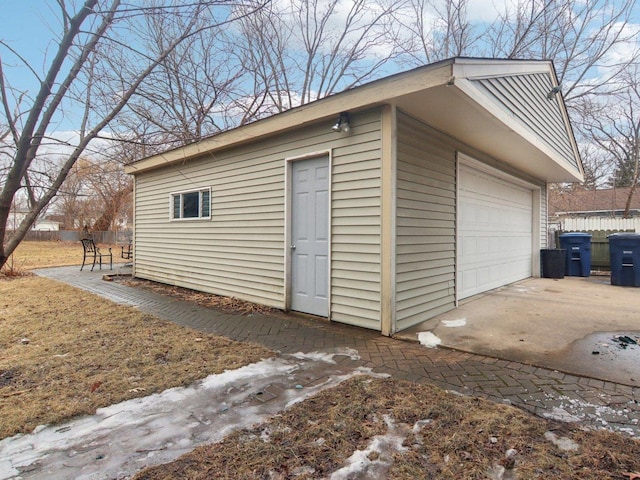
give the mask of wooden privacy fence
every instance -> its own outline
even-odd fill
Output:
[[[632,229],[630,230],[597,230],[579,231],[582,233],[586,233],[592,235],[591,242],[591,267],[597,269],[610,269],[610,257],[608,236],[614,233],[625,232],[636,232]],[[571,233],[568,231],[556,231],[555,234],[556,245],[560,248],[560,243],[559,236],[563,233]]]
[[[631,231],[640,232],[640,216],[630,218],[626,218],[607,216],[589,216],[587,217],[563,217],[558,219],[559,229],[568,232],[572,231],[583,232],[603,230],[610,230],[614,232],[623,231]]]

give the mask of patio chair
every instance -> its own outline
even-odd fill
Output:
[[[99,264],[100,270],[102,269],[102,261],[103,257],[109,259],[109,266],[112,271],[112,255],[111,248],[108,248],[108,253],[101,252],[99,248],[95,245],[94,240],[90,238],[81,239],[84,251],[83,262],[80,271],[82,271],[88,259],[92,262],[92,266],[91,271],[93,271],[97,260]]]
[[[121,257],[126,260],[128,260],[129,261],[125,263],[125,266],[132,266],[133,264],[133,256],[134,254],[132,241],[129,241],[128,245],[125,247],[126,246],[121,246]]]
[[[128,260],[132,260],[133,258],[133,246],[131,240],[125,248],[125,246],[121,246],[121,257],[124,259]]]

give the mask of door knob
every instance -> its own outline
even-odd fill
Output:
[[[295,250],[296,249],[296,245],[294,244],[293,244],[290,246],[291,250]]]

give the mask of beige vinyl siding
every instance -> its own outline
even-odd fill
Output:
[[[380,330],[380,230],[381,160],[381,134],[380,113],[377,109],[374,115],[370,115],[365,124],[354,127],[352,135],[357,133],[358,137],[346,148],[334,150],[332,161],[332,235],[331,320],[373,329]]]
[[[234,158],[215,161],[207,159],[198,160],[185,165],[151,172],[137,177],[136,194],[136,276],[194,289],[243,298],[251,301],[274,306],[282,306],[283,276],[282,272],[283,244],[283,212],[284,163],[277,159],[261,159],[257,162],[239,160],[235,169],[228,169]],[[201,188],[211,187],[211,220],[172,221],[169,217],[171,192]],[[256,187],[256,179],[261,179],[262,187]]]
[[[207,292],[234,297],[285,309],[285,159],[332,149],[332,270],[331,291],[333,320],[375,328],[379,323],[379,292],[379,279],[375,273],[379,266],[379,217],[379,123],[380,113],[375,110],[353,116],[353,127],[350,135],[341,135],[331,131],[331,120],[255,143],[220,152],[211,153],[185,163],[149,171],[136,176],[136,252],[135,273],[139,277]],[[170,193],[211,187],[211,220],[170,220]]]
[[[455,304],[454,276],[455,272],[455,148],[429,134],[423,124],[405,114],[398,113],[397,173],[396,278],[396,330],[402,330],[453,308]]]

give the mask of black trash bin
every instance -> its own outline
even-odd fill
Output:
[[[608,236],[610,253],[611,285],[640,287],[640,234],[634,233],[616,233]]]
[[[562,249],[541,249],[541,275],[543,278],[562,279],[565,275],[565,262],[566,250]]]
[[[566,250],[565,261],[565,275],[570,276],[577,276],[586,277],[590,276],[591,266],[591,234],[579,232],[571,232],[559,235],[560,244],[561,248]]]

